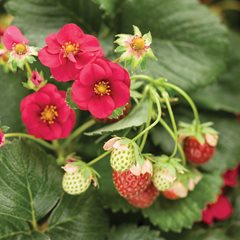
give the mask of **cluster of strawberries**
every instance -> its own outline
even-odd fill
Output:
[[[138,208],[145,208],[150,207],[161,192],[168,199],[174,200],[186,197],[189,191],[192,191],[201,179],[201,174],[195,169],[186,170],[179,162],[180,160],[176,158],[170,158],[166,156],[154,157],[150,155],[143,156],[143,162],[136,158],[136,154],[139,158],[141,156],[137,153],[138,149],[134,143],[132,143],[130,139],[115,137],[105,143],[104,148],[106,150],[111,151],[110,163],[113,170],[113,181],[116,188],[120,195],[126,199],[132,205]]]

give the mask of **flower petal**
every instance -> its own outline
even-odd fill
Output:
[[[59,66],[61,63],[59,58],[59,54],[52,54],[48,52],[48,47],[45,47],[41,49],[38,53],[38,57],[41,63],[46,66],[51,68],[55,68]]]
[[[57,35],[57,39],[58,41],[61,45],[65,43],[65,42],[69,42],[69,41],[74,43],[78,43],[80,38],[82,38],[84,34],[80,27],[79,27],[75,24],[70,23],[63,26],[60,30]]]
[[[112,82],[111,87],[111,95],[115,103],[115,108],[117,108],[126,105],[130,98],[130,89],[127,85],[122,82]]]
[[[51,68],[51,73],[56,80],[61,82],[65,82],[70,81],[76,79],[77,73],[78,75],[79,70],[75,68],[74,63],[68,61],[63,65],[61,65],[55,68]]]
[[[109,96],[94,96],[96,97],[92,98],[88,105],[88,109],[93,116],[100,119],[105,118],[106,118],[111,115],[115,107],[115,105],[113,99]]]
[[[60,47],[61,47],[57,40],[57,33],[53,33],[49,35],[46,38],[46,43],[48,47],[48,52],[52,54],[56,54],[60,52]]]

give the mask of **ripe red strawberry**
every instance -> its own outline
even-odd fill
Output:
[[[121,172],[114,171],[113,174],[113,181],[117,190],[122,197],[128,198],[128,197],[136,195],[144,191],[148,186],[151,181],[151,174],[147,172],[138,176],[134,175],[130,170],[128,170],[121,173]]]
[[[130,204],[137,208],[147,208],[151,206],[158,196],[159,195],[159,191],[154,187],[153,183],[150,183],[147,188],[146,190],[139,194],[135,196],[130,197],[127,199],[129,203]]]
[[[189,162],[197,164],[201,164],[205,163],[211,159],[214,154],[215,150],[215,146],[211,146],[205,139],[205,141],[202,145],[195,137],[188,137],[184,139],[184,145],[183,143],[184,150],[186,157]]]

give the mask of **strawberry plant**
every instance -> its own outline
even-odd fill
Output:
[[[106,240],[141,239],[145,240],[196,239],[239,239],[239,192],[238,188],[240,127],[239,122],[239,68],[240,54],[237,47],[240,42],[239,29],[234,13],[239,17],[240,3],[235,0],[222,1],[170,0],[123,0],[65,0],[5,0],[0,3],[1,14],[0,19],[0,174],[0,239],[59,239]]]

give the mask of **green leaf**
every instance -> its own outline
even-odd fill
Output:
[[[92,33],[96,33],[99,31],[101,24],[101,12],[97,3],[92,0],[30,0],[32,1],[20,0],[17,1],[13,0],[9,0],[5,6],[8,12],[15,17],[14,20],[14,24],[18,26],[31,41],[31,44],[34,44],[38,46],[44,46],[44,40],[49,33],[55,32],[65,24],[71,22],[75,23],[88,32]]]
[[[32,239],[41,240],[45,240],[54,239],[63,240],[68,238],[72,240],[85,239],[93,240],[95,239],[104,240],[107,234],[108,224],[106,216],[101,207],[98,200],[93,192],[89,191],[79,197],[63,194],[61,185],[62,177],[59,166],[57,166],[53,158],[47,154],[35,144],[24,141],[15,141],[9,143],[0,149],[0,182],[1,186],[0,191],[0,239],[13,239],[28,240]],[[47,222],[43,234],[34,232],[31,227],[31,223],[36,222],[43,224]]]
[[[113,228],[110,233],[108,237],[109,240],[162,240],[164,239],[159,237],[160,233],[161,232],[150,230],[151,229],[147,226],[144,226],[138,227],[134,225],[123,225],[117,228]]]
[[[184,228],[191,228],[194,222],[201,220],[201,216],[202,211],[208,203],[212,202],[216,199],[216,195],[220,193],[222,185],[222,180],[220,175],[214,174],[203,174],[203,178],[197,186],[194,191],[189,194],[187,198],[180,200],[174,201],[168,200],[161,198],[155,202],[153,206],[148,209],[143,210],[143,215],[148,218],[153,224],[157,226],[161,229],[165,231],[171,231],[180,232]]]
[[[1,228],[0,229],[0,233],[1,239],[5,239],[9,240],[13,239],[26,240],[30,240],[30,232],[31,232],[28,224],[26,223],[28,222],[21,221],[13,217],[5,215],[1,215],[0,213],[0,224]]]
[[[143,103],[138,105],[123,119],[113,124],[110,124],[94,131],[86,133],[86,135],[91,136],[96,135],[100,135],[106,133],[122,130],[127,128],[140,126],[145,123],[146,123],[148,114],[148,101],[144,101]]]
[[[149,61],[146,73],[153,76],[160,77],[162,76],[168,78],[170,82],[174,82],[179,86],[185,89],[195,89],[215,81],[217,77],[224,67],[224,60],[228,42],[226,29],[220,23],[219,19],[215,16],[205,7],[200,5],[198,1],[186,0],[182,1],[176,0],[126,0],[123,5],[122,12],[122,23],[120,31],[123,33],[131,33],[133,24],[138,26],[143,33],[151,31],[153,39],[152,49],[159,61]]]
[[[208,228],[210,229],[205,229],[201,228],[203,229],[194,229],[186,233],[182,234],[178,237],[177,236],[176,240],[230,240],[234,238],[229,238],[226,234],[224,230],[225,229],[216,229]]]
[[[22,131],[24,128],[21,119],[20,106],[20,102],[23,98],[23,97],[27,95],[28,91],[24,88],[22,86],[21,81],[24,78],[22,74],[4,73],[2,68],[1,70],[0,68],[0,76],[1,74],[0,83],[0,87],[1,91],[0,98],[0,118],[1,124],[6,125],[9,127],[12,132],[17,131]]]
[[[240,51],[235,47],[240,45],[240,34],[231,32],[230,37],[231,42],[230,49],[228,56],[227,67],[227,71],[220,76],[220,80],[214,83],[213,84],[202,89],[202,88],[192,94],[193,98],[199,106],[209,109],[218,110],[222,110],[235,113],[240,113],[240,93],[239,95],[240,89]]]
[[[71,89],[73,88],[68,88],[67,91],[66,97],[66,101],[70,108],[75,109],[79,109],[77,105],[72,99],[71,94]]]
[[[58,205],[52,213],[49,219],[48,223],[49,227],[46,233],[51,239],[66,240],[65,239],[77,240],[81,239],[96,240],[104,240],[107,234],[108,228],[108,223],[107,218],[101,207],[95,195],[92,191],[88,191],[88,192],[78,197],[65,194],[60,201]]]
[[[29,222],[40,220],[43,217],[52,209],[57,202],[61,191],[61,174],[54,161],[53,158],[48,155],[36,145],[25,141],[15,141],[8,144],[1,148],[0,153],[0,211],[2,215],[6,215],[11,217]]]

